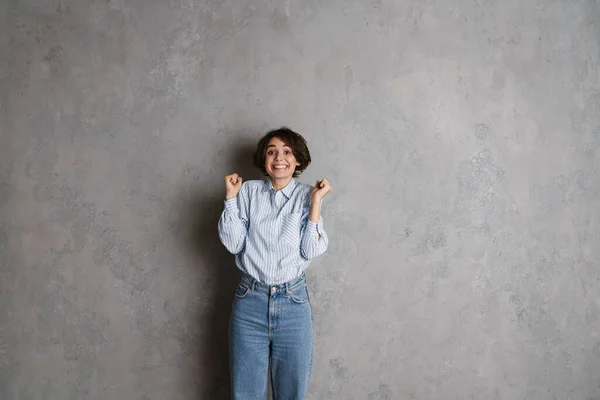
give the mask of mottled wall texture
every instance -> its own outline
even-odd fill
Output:
[[[238,272],[217,237],[217,222],[224,203],[223,175],[238,171],[245,179],[260,178],[249,157],[257,140],[266,130],[286,124],[306,136],[315,160],[300,180],[309,183],[326,176],[335,189],[324,201],[325,226],[332,240],[328,252],[313,263],[308,272],[315,325],[315,354],[310,399],[401,400],[598,400],[600,391],[600,1],[449,0],[257,1],[203,0],[5,0],[0,2],[0,396],[1,400],[74,399],[219,400],[228,398],[227,323]]]

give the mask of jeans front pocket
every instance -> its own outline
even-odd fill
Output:
[[[292,301],[298,304],[304,304],[309,302],[309,297],[308,288],[306,284],[300,284],[302,285],[297,285],[297,286],[290,289],[288,293],[290,298],[292,299]]]
[[[246,297],[249,291],[249,289],[247,286],[240,283],[236,289],[235,294],[236,297],[238,298],[242,298]]]

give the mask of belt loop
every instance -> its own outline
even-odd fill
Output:
[[[255,284],[256,280],[253,278],[251,278],[251,291],[254,292]]]

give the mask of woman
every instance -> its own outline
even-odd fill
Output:
[[[307,393],[312,364],[312,317],[306,280],[304,272],[312,259],[324,253],[328,245],[328,237],[324,230],[320,211],[322,198],[332,190],[326,179],[319,180],[314,187],[294,181],[312,161],[305,139],[297,133],[285,127],[268,133],[259,141],[254,157],[254,164],[270,179],[242,182],[242,178],[235,173],[225,177],[226,193],[224,210],[219,221],[219,234],[221,242],[235,257],[236,265],[242,272],[241,280],[236,290],[231,313],[229,331],[232,398],[238,400],[266,400],[268,369],[271,362],[271,377],[274,400],[303,400]]]

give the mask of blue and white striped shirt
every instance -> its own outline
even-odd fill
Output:
[[[328,245],[328,238],[323,228],[322,216],[317,224],[308,220],[312,197],[312,185],[296,182],[293,178],[286,187],[278,191],[274,189],[270,180],[253,180],[244,182],[236,198],[225,200],[225,207],[218,224],[219,238],[228,251],[235,255],[236,264],[239,269],[265,284],[279,284],[295,279],[305,271],[312,259],[324,253]]]

